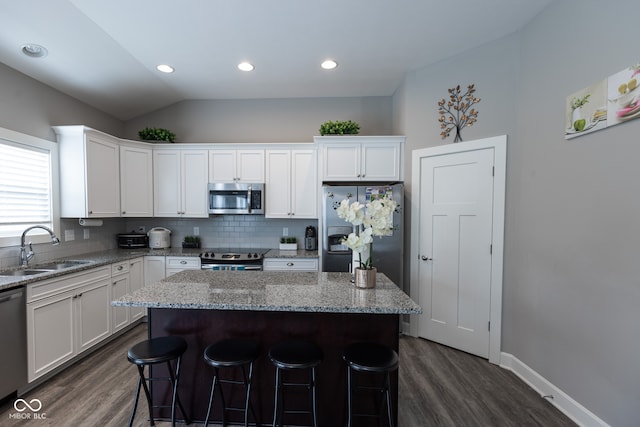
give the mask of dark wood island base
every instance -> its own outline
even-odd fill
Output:
[[[149,338],[170,335],[182,336],[189,345],[182,362],[179,391],[181,400],[191,419],[197,422],[203,422],[206,414],[213,370],[203,362],[203,350],[210,344],[225,338],[252,338],[260,344],[261,355],[255,364],[251,399],[260,425],[271,425],[273,416],[274,392],[274,369],[267,356],[270,346],[283,340],[309,340],[319,345],[324,353],[324,359],[318,370],[317,386],[318,390],[318,420],[320,426],[333,427],[346,425],[347,414],[346,366],[342,358],[342,351],[348,343],[367,341],[383,344],[398,351],[399,341],[399,314],[338,313],[320,312],[258,311],[199,309],[149,308]],[[156,382],[153,386],[154,404],[170,404],[170,396],[164,384]],[[287,396],[286,407],[309,408],[306,390],[300,389],[296,391],[299,398]],[[391,380],[393,414],[397,426],[398,388],[397,371],[392,373]],[[230,394],[225,390],[226,405],[242,406],[242,391],[239,387]],[[303,415],[286,415],[285,423],[310,425],[310,417]],[[218,393],[211,420],[221,422],[221,406]],[[237,424],[242,418],[240,414],[228,412],[227,420]],[[372,419],[355,419],[355,425],[371,425]],[[170,411],[160,409],[157,414],[161,418],[170,418]],[[362,398],[368,405],[376,397],[363,394]],[[373,405],[362,407],[365,412],[372,411]],[[158,367],[153,376],[164,375]]]

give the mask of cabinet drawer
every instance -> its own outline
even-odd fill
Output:
[[[200,269],[200,261],[199,257],[166,257],[166,270],[173,269]]]
[[[125,274],[129,272],[130,265],[130,261],[128,260],[126,261],[119,262],[117,263],[111,264],[111,275],[113,276],[121,274]]]
[[[264,259],[263,269],[266,271],[318,271],[318,260],[314,258],[308,258],[304,259],[296,258],[280,258],[276,259]]]
[[[77,288],[86,284],[91,283],[104,278],[109,278],[111,275],[111,266],[105,266],[98,268],[87,270],[37,282],[32,284],[27,285],[27,303],[29,303],[46,297]]]

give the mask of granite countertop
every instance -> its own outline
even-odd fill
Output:
[[[35,282],[65,275],[118,262],[143,256],[150,256],[154,255],[165,256],[193,256],[197,257],[201,253],[201,249],[188,249],[176,248],[158,249],[142,248],[140,249],[115,249],[96,252],[62,258],[29,265],[28,269],[37,269],[39,265],[46,264],[53,262],[76,261],[84,261],[85,263],[79,264],[66,268],[58,270],[44,272],[37,274],[22,276],[0,276],[0,291],[7,290],[27,285]],[[23,268],[17,266],[13,268],[8,268],[5,270],[18,270]]]
[[[188,249],[178,248],[153,249],[149,248],[129,249],[115,249],[96,252],[62,258],[29,265],[29,269],[37,269],[39,264],[48,264],[52,262],[75,261],[85,261],[86,263],[77,265],[59,270],[24,276],[0,276],[0,291],[24,286],[31,283],[85,270],[143,256],[170,256],[197,257],[203,252],[215,251],[216,248]],[[281,251],[277,249],[266,249],[265,258],[318,258],[318,252],[301,250],[295,251]],[[22,268],[17,266],[6,270],[17,270]]]
[[[351,275],[347,273],[287,272],[251,272],[186,270],[157,283],[145,287],[112,302],[113,306],[127,306],[157,308],[200,309],[261,311],[314,312],[389,314],[418,314],[422,312],[420,307],[382,273],[378,273],[376,289],[357,289],[350,281]]]

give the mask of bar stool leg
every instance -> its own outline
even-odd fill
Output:
[[[352,390],[352,371],[350,366],[348,366],[347,369],[347,388],[348,394],[347,398],[348,408],[348,414],[347,427],[351,427],[352,421],[352,398],[351,394]]]
[[[391,405],[390,384],[390,376],[388,371],[386,372],[385,381],[385,389],[387,408],[388,421],[389,427],[394,427],[392,413]]]
[[[312,409],[313,423],[313,427],[317,427],[317,409],[316,386],[316,368],[312,366],[311,371],[311,382],[312,380],[311,387]]]
[[[191,423],[191,422],[179,398],[178,391],[179,376],[181,364],[181,356],[179,356],[176,361],[176,365],[175,376],[171,366],[170,361],[167,361],[167,364],[170,380],[173,387],[172,410],[172,427],[176,427],[175,426],[176,405],[181,411],[184,417],[185,423],[187,425]]]
[[[242,368],[242,372],[245,383],[246,394],[245,401],[245,427],[248,427],[248,418],[249,410],[251,410],[254,420],[257,424],[257,418],[252,404],[250,400],[250,394],[252,385],[253,365],[253,361],[249,365],[249,373],[247,378],[246,371],[244,365]]]
[[[153,406],[150,392],[148,387],[147,382],[144,376],[144,371],[145,365],[137,365],[140,377],[139,380],[142,384],[145,394],[148,405],[149,410],[150,424],[151,426],[155,426],[155,421],[153,417]],[[133,422],[133,416],[135,415],[135,411],[133,415],[132,413],[132,418],[131,422]],[[136,409],[134,406],[134,410]],[[137,406],[137,401],[136,404]]]
[[[276,391],[274,401],[274,407],[273,420],[272,427],[276,427],[277,425],[277,417],[279,405],[280,393],[281,382],[280,375],[280,371],[278,367],[276,367],[275,390]]]
[[[209,422],[212,407],[213,403],[215,388],[217,383],[218,375],[218,370],[216,367],[214,370],[214,377],[213,377],[211,389],[210,394],[210,398],[207,412],[205,420],[204,427],[207,427]]]

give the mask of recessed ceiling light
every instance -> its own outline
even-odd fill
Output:
[[[174,68],[169,65],[163,64],[161,64],[156,67],[157,70],[162,72],[165,73],[172,73],[174,72]]]
[[[46,48],[40,45],[36,44],[28,43],[30,44],[25,44],[21,46],[21,50],[24,55],[34,58],[41,58],[47,56],[48,52]]]
[[[256,68],[251,63],[247,62],[243,62],[239,64],[238,65],[238,69],[244,71],[252,71]]]
[[[321,67],[324,69],[329,70],[335,69],[338,65],[339,64],[335,61],[331,59],[328,59],[321,63]]]

